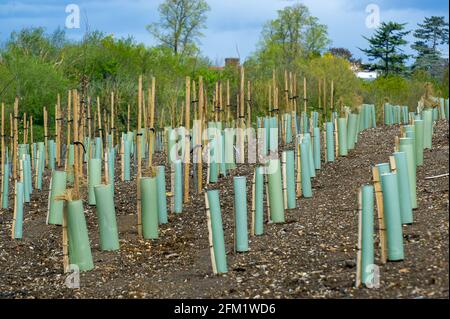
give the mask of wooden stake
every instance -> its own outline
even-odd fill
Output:
[[[45,165],[47,168],[48,164],[48,159],[49,155],[48,146],[48,116],[46,107],[43,108],[44,124],[44,135],[45,153]]]
[[[79,121],[78,114],[78,99],[77,92],[75,89],[73,92],[73,133],[74,155],[74,196],[77,200],[78,199],[80,195],[79,190],[80,181],[79,170],[79,152],[80,154],[79,148],[79,144],[75,144],[78,138],[79,134],[78,119]]]
[[[207,193],[205,193],[205,205],[207,218],[208,230],[208,236],[209,244],[213,273],[217,275],[217,268],[216,264],[215,257],[213,242],[212,228],[210,212],[209,200],[208,199]]]
[[[61,95],[57,94],[57,103],[55,106],[55,134],[56,152],[55,157],[56,155],[56,163],[57,167],[61,167],[61,123],[62,117],[60,113],[61,104],[60,100],[60,96]]]
[[[189,196],[189,191],[190,169],[190,106],[191,102],[190,91],[190,86],[191,82],[190,77],[186,77],[186,88],[185,105],[186,109],[185,116],[185,141],[184,164],[185,167],[184,172],[184,203],[188,203],[190,199]]]
[[[14,123],[13,146],[12,150],[13,154],[13,175],[14,181],[18,179],[17,171],[18,167],[18,105],[19,101],[17,97],[16,97],[14,105]]]
[[[203,142],[202,126],[204,114],[203,113],[204,104],[203,85],[203,77],[199,76],[199,89],[198,98],[199,102],[198,106],[199,114],[198,128],[197,137],[197,187],[197,193],[201,193],[203,187],[202,182],[202,146]]]
[[[138,229],[138,233],[139,237],[142,237],[142,222],[141,199],[141,192],[140,188],[141,170],[141,140],[142,136],[141,135],[142,105],[142,75],[140,75],[138,82],[138,110],[137,133],[137,175],[136,179],[137,187],[137,205],[138,223],[137,227]]]
[[[150,117],[149,122],[150,129],[149,134],[149,160],[148,162],[149,168],[153,168],[153,151],[152,153],[154,142],[155,136],[155,132],[156,132],[154,123],[155,107],[155,77],[152,77],[151,92],[151,94],[149,104],[150,105],[149,116]]]
[[[374,186],[376,200],[378,217],[379,231],[380,243],[381,259],[381,263],[384,264],[387,262],[387,257],[386,250],[387,252],[386,243],[386,231],[384,217],[383,194],[382,194],[380,178],[378,167],[374,166],[372,169],[373,182]]]

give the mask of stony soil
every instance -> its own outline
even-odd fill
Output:
[[[405,261],[380,265],[381,283],[378,289],[354,289],[357,230],[357,190],[363,184],[371,181],[371,165],[387,161],[394,148],[394,137],[399,135],[399,126],[375,128],[361,133],[356,149],[332,163],[324,164],[313,180],[313,199],[298,199],[298,209],[286,210],[286,224],[265,224],[265,235],[250,238],[250,252],[237,254],[233,252],[233,199],[232,176],[221,178],[219,183],[208,186],[220,190],[229,272],[219,276],[212,276],[204,201],[204,197],[194,194],[181,215],[169,214],[169,223],[160,227],[160,239],[151,242],[137,238],[136,220],[135,182],[116,182],[116,210],[121,248],[118,252],[104,252],[100,250],[95,208],[85,205],[95,269],[80,275],[81,289],[70,289],[65,286],[66,275],[62,270],[62,227],[45,225],[49,178],[46,173],[43,192],[34,191],[32,202],[25,207],[24,236],[22,240],[10,240],[12,209],[0,211],[0,298],[449,298],[449,184],[448,177],[428,180],[423,178],[449,172],[449,151],[448,122],[441,121],[436,126],[432,150],[425,150],[424,165],[417,170],[418,209],[414,211],[414,225],[403,226],[405,255]],[[246,176],[249,189],[253,173],[252,165],[243,165],[233,171],[233,175]],[[379,264],[379,250],[376,248],[376,263]],[[158,156],[157,161],[162,162],[162,157]]]

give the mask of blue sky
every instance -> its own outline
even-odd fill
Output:
[[[309,7],[311,14],[319,18],[320,22],[326,24],[329,29],[329,35],[333,42],[331,46],[348,48],[358,57],[363,57],[358,47],[366,47],[366,42],[361,35],[370,36],[375,30],[366,27],[365,21],[367,16],[366,7],[370,4],[376,4],[380,9],[380,21],[406,22],[409,29],[414,29],[425,17],[433,15],[445,16],[448,22],[448,0],[442,0],[292,0],[207,0],[211,8],[207,22],[208,28],[204,31],[205,37],[201,39],[201,49],[212,61],[222,64],[224,57],[237,56],[238,52],[243,59],[254,51],[263,25],[266,21],[276,17],[276,10],[299,1]],[[79,5],[83,21],[81,29],[66,30],[71,39],[80,39],[85,31],[84,23],[87,19],[91,31],[97,29],[117,37],[132,35],[138,41],[149,45],[156,44],[145,28],[147,24],[158,19],[157,7],[164,0],[71,0],[67,1],[55,0],[0,0],[0,41],[4,42],[8,38],[11,31],[32,26],[43,26],[50,32],[59,26],[64,27],[66,17],[65,8],[70,3]],[[449,48],[442,48],[447,57]],[[407,53],[412,53],[410,49],[406,48]]]

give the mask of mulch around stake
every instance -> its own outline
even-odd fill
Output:
[[[191,182],[191,202],[184,206],[183,213],[176,215],[169,212],[169,223],[160,227],[160,239],[153,241],[138,240],[136,228],[136,182],[121,182],[119,169],[116,173],[116,210],[121,248],[118,252],[100,252],[98,229],[95,208],[84,205],[91,243],[95,269],[80,275],[80,289],[68,289],[65,284],[66,275],[62,271],[62,227],[45,225],[49,182],[49,171],[44,178],[44,192],[34,191],[31,204],[27,204],[24,211],[24,239],[15,241],[10,238],[12,209],[0,211],[0,298],[449,298],[449,204],[448,200],[449,182],[448,177],[429,180],[423,178],[449,172],[448,122],[442,121],[436,125],[432,150],[425,150],[423,166],[417,169],[418,209],[414,211],[414,225],[403,226],[405,261],[380,265],[380,287],[376,289],[354,289],[357,230],[357,188],[371,180],[371,165],[388,161],[394,147],[394,137],[399,135],[399,126],[372,128],[361,134],[355,150],[331,163],[324,164],[313,180],[313,199],[298,199],[298,209],[286,210],[286,224],[265,224],[265,235],[250,238],[250,252],[237,254],[233,253],[233,197],[232,176],[222,177],[217,184],[207,186],[220,191],[229,273],[217,276],[212,275],[204,201],[204,196],[196,195]],[[251,183],[254,165],[241,165],[231,173],[235,176],[247,176],[248,194],[248,213],[250,217]],[[163,155],[157,154],[156,163],[163,163]],[[376,246],[376,263],[379,264],[379,251]],[[374,244],[378,245],[378,233]]]

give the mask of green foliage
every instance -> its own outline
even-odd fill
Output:
[[[165,0],[158,8],[160,17],[160,21],[148,25],[147,29],[162,45],[171,49],[175,55],[180,54],[183,56],[187,54],[192,55],[197,52],[196,43],[197,39],[202,36],[201,30],[206,28],[206,12],[211,9],[205,0]]]
[[[319,23],[318,19],[310,15],[309,9],[304,4],[296,4],[277,11],[277,18],[266,23],[262,31],[261,38],[258,49],[254,56],[259,62],[271,68],[278,66],[288,68],[293,66],[297,60],[317,56],[323,51],[330,42],[327,32],[327,26]]]
[[[394,22],[383,22],[371,38],[364,37],[369,43],[369,49],[359,49],[363,52],[366,53],[370,61],[377,61],[377,63],[371,65],[373,69],[381,71],[384,76],[388,76],[392,74],[401,74],[405,69],[404,61],[409,57],[402,52],[401,47],[407,44],[407,41],[403,38],[411,32],[404,30],[406,24],[402,24]]]

